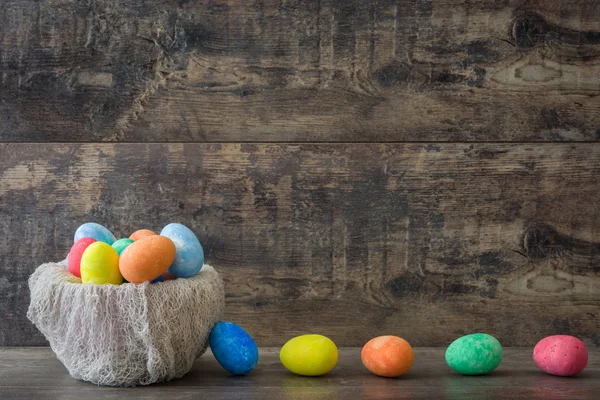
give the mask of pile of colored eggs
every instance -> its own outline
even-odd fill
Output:
[[[168,225],[158,234],[150,230],[144,229],[136,231],[127,238],[117,239],[106,227],[95,223],[85,223],[75,231],[74,242],[68,257],[68,271],[81,279],[83,283],[119,285],[126,281],[131,283],[156,282],[177,278],[188,278],[197,274],[204,264],[204,255],[202,247],[196,235],[188,228],[182,224],[172,223]]]
[[[117,239],[107,228],[95,223],[86,223],[77,228],[68,258],[68,271],[86,283],[119,285],[126,281],[131,283],[156,282],[177,278],[188,278],[198,274],[204,263],[204,253],[198,238],[190,229],[181,224],[172,223],[163,228],[159,235],[148,229],[137,230],[127,238]],[[293,373],[304,376],[319,376],[330,372],[338,362],[338,349],[333,341],[323,335],[309,334],[292,338],[280,350],[280,360],[284,367]],[[258,347],[250,335],[238,325],[228,322],[219,322],[213,328],[208,339],[214,356],[224,369],[233,375],[244,375],[253,370],[259,359]],[[501,364],[503,351],[500,342],[492,336],[484,333],[476,333],[460,337],[450,344],[445,354],[446,361],[450,368],[464,375],[480,375],[490,373]],[[583,342],[573,336],[557,335],[544,338],[536,345],[533,354],[534,361],[541,370],[551,375],[570,376],[580,373],[587,366],[588,354]],[[413,364],[415,356],[412,348],[406,340],[396,336],[382,336],[370,339],[361,350],[361,360],[366,369],[376,375],[384,377],[398,377],[409,371]]]
[[[319,376],[330,372],[335,366],[338,360],[338,350],[334,342],[322,335],[310,334],[296,337],[288,341],[280,350],[280,360],[284,367],[294,374],[305,376]],[[500,342],[492,336],[484,333],[476,333],[460,337],[450,344],[445,355],[447,364],[454,370],[464,375],[481,375],[490,373],[500,365],[503,351]],[[258,348],[249,334],[240,327],[230,322],[219,322],[213,329],[210,335],[210,345],[215,357],[224,369],[235,375],[243,375],[249,373],[258,362]],[[552,375],[571,376],[583,371],[588,362],[588,354],[584,344],[577,338],[565,335],[548,336],[535,346],[533,357],[536,364],[542,371]],[[398,377],[409,371],[414,362],[414,351],[406,340],[396,336],[381,336],[372,339],[365,344],[361,352],[361,360],[366,369],[376,375],[383,377]]]

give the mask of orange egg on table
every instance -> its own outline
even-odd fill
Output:
[[[140,283],[153,280],[165,273],[174,260],[176,255],[176,247],[171,239],[157,235],[143,237],[129,245],[126,250],[121,255],[119,262],[119,269],[126,280],[132,283]]]
[[[131,234],[129,238],[132,240],[136,241],[144,237],[150,236],[157,235],[156,233],[150,230],[146,229],[140,229],[142,230],[138,230]]]
[[[382,336],[371,339],[364,347],[361,352],[361,359],[364,365],[370,372],[383,377],[397,377],[404,374],[412,367],[414,360],[414,354],[412,348],[408,342],[400,337],[392,336]]]

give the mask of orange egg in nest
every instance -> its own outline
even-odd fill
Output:
[[[386,377],[397,377],[402,375],[408,371],[412,366],[414,361],[414,353],[412,348],[406,340],[396,336],[381,336],[372,339],[366,343],[361,352],[361,359],[365,367],[371,372],[379,376]]]
[[[172,240],[166,237],[157,235],[143,237],[130,244],[122,254],[119,260],[119,269],[124,278],[131,283],[140,283],[153,280],[165,273],[175,259],[176,253],[176,248]]]
[[[157,235],[157,233],[147,229],[141,229],[136,231],[130,235],[129,239],[136,241],[142,238],[143,237]]]

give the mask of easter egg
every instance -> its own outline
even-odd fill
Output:
[[[118,285],[123,282],[123,278],[119,270],[119,257],[115,249],[106,243],[98,241],[89,245],[83,253],[81,260],[81,278],[83,283],[106,284],[113,284]]]
[[[229,322],[218,322],[211,331],[209,338],[210,346],[213,354],[221,366],[230,373],[236,375],[244,375],[250,372],[254,368],[258,361],[259,355],[257,346],[252,338],[246,331],[236,324]]]
[[[86,237],[95,239],[97,241],[104,242],[110,245],[112,245],[116,240],[115,236],[108,229],[101,225],[96,223],[89,222],[82,225],[76,230],[74,237],[74,242]]]
[[[150,230],[146,229],[140,229],[142,230],[138,230],[130,235],[129,239],[136,241],[143,237],[157,235],[156,233]]]
[[[123,238],[116,241],[112,244],[112,246],[117,252],[119,256],[120,256],[123,251],[131,244],[135,241],[128,238]]]
[[[186,278],[196,275],[201,269],[204,263],[204,254],[203,249],[196,235],[188,228],[182,224],[172,223],[161,230],[160,235],[170,238],[174,243],[176,247],[176,257],[173,263],[169,268],[169,272],[173,275],[180,278]]]
[[[175,258],[176,250],[175,246],[170,239],[162,236],[155,235],[143,237],[129,245],[126,250],[121,255],[119,262],[119,268],[124,278],[131,283],[141,283],[147,281],[152,281],[164,273],[172,263]]]
[[[338,351],[336,346],[333,341],[324,336],[315,334],[309,334],[296,337],[288,341],[282,348],[280,352],[280,360],[286,369],[296,374],[306,376],[317,376],[325,374],[333,369],[338,360]]]
[[[588,352],[583,342],[575,337],[567,335],[553,335],[545,338],[538,342],[533,351],[533,359],[537,366],[543,371],[551,375],[564,376],[571,376],[580,373],[586,367],[588,360]]]
[[[163,276],[161,276],[163,275],[159,276],[150,282],[152,283],[156,283],[163,282],[164,280]]]
[[[465,375],[479,375],[486,374],[497,368],[502,359],[502,347],[498,340],[490,335],[482,333],[476,333],[460,337],[450,344],[445,354],[445,358],[448,365],[455,371]]]
[[[397,377],[404,374],[412,367],[414,360],[414,353],[412,348],[406,340],[396,336],[381,336],[372,339],[366,343],[361,352],[361,359],[363,364],[370,372],[383,377]]]
[[[80,270],[80,266],[81,260],[83,253],[90,244],[91,244],[97,241],[92,238],[81,238],[73,245],[69,253],[68,258],[68,271],[72,274],[80,278],[81,278]]]

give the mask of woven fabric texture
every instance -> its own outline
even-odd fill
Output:
[[[80,279],[70,274],[66,269],[66,262],[44,264],[38,267],[29,279],[31,295],[28,317],[44,335],[58,358],[65,365],[72,377],[100,385],[119,386],[135,386],[167,381],[181,377],[190,370],[195,359],[205,351],[208,345],[208,337],[212,326],[222,318],[224,306],[224,284],[216,271],[210,265],[205,265],[197,276],[186,279],[179,279],[156,283],[109,285],[82,284]]]

